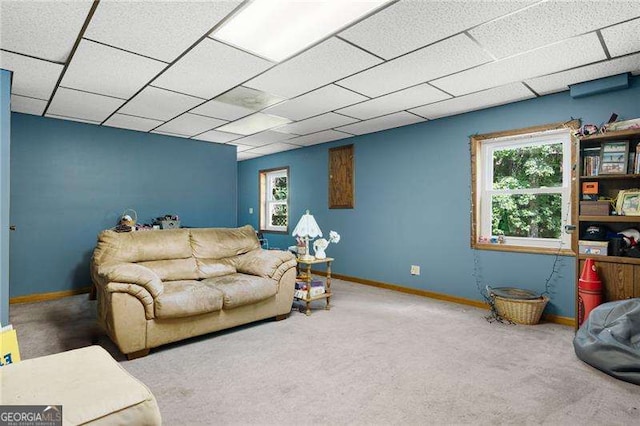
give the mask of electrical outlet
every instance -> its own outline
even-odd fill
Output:
[[[420,266],[416,265],[411,265],[410,271],[411,275],[420,275]]]
[[[253,214],[253,208],[249,208],[249,214]]]

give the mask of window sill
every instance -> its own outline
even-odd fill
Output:
[[[283,235],[288,234],[288,231],[283,231],[267,230],[261,229],[257,232],[259,232],[263,234],[279,234]]]
[[[556,248],[530,247],[524,246],[519,246],[504,244],[477,243],[472,245],[472,249],[482,250],[497,251],[514,252],[519,253],[542,254],[553,255],[558,254],[564,256],[577,256],[571,249],[563,249],[559,250]]]

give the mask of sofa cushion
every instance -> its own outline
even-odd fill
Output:
[[[199,273],[199,278],[209,278],[216,277],[224,275],[233,274],[237,272],[234,263],[231,259],[197,259],[197,265]]]
[[[243,274],[236,273],[218,277],[210,278],[203,280],[202,283],[210,287],[221,291],[224,295],[224,309],[230,309],[258,302],[269,298],[275,295],[277,291],[277,285],[276,281],[266,278]]]
[[[193,280],[180,280],[176,281],[168,281],[164,282],[164,292],[154,300],[155,304],[155,313],[156,317],[161,319],[186,317],[220,310],[223,305],[223,293],[218,289],[210,286],[204,285],[199,281]]]
[[[110,262],[140,262],[158,260],[190,258],[192,255],[189,229],[175,229],[171,230],[154,230],[120,233],[110,230],[102,231],[98,236],[98,244],[93,255],[93,262],[98,265]]]
[[[261,247],[253,227],[247,225],[239,228],[215,228],[191,229],[191,243],[194,257],[201,259],[221,259],[233,257]]]
[[[194,258],[187,258],[185,259],[163,260],[140,262],[138,264],[146,267],[155,272],[162,281],[187,280],[199,279],[198,267]]]

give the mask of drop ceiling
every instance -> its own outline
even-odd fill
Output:
[[[396,1],[283,62],[276,63],[216,40],[216,30],[247,3],[240,1],[168,1],[86,0],[49,2],[0,0],[0,67],[13,71],[11,111],[48,117],[237,146],[238,161],[519,101],[566,90],[572,84],[622,73],[640,74],[640,0],[558,0]]]

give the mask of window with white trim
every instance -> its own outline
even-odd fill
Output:
[[[503,246],[505,250],[511,247],[557,250],[571,248],[571,235],[565,232],[565,226],[571,223],[571,156],[572,134],[570,128],[558,129],[500,137],[472,140],[475,156],[474,170],[475,196],[474,204],[472,245],[476,247],[486,244]]]
[[[279,168],[281,169],[260,170],[260,231],[275,232],[288,232],[288,211],[289,189],[289,168]]]

